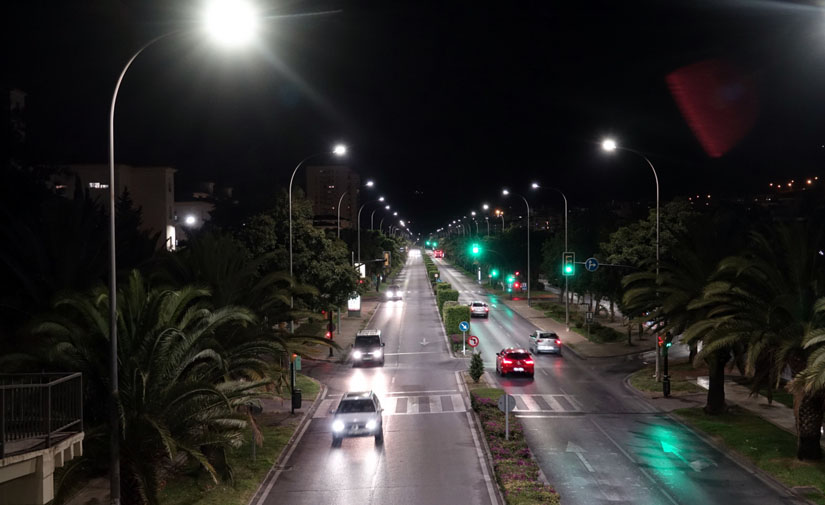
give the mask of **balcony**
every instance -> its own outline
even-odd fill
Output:
[[[83,425],[83,395],[81,374],[0,374],[0,503],[11,505],[23,504],[36,505],[45,504],[52,500],[54,495],[53,482],[54,469],[59,468],[72,459],[82,455]]]

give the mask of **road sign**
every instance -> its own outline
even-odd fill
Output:
[[[515,399],[512,395],[502,395],[498,401],[498,408],[503,412],[508,413],[513,411],[516,406]],[[504,405],[506,400],[506,406]]]
[[[459,324],[459,330],[463,332],[469,330],[469,323],[466,321],[461,321]]]
[[[599,266],[599,261],[592,257],[586,260],[584,264],[586,270],[590,272],[594,272],[597,270]]]
[[[467,342],[468,345],[473,348],[477,347],[479,343],[479,340],[477,336],[472,335],[468,337]]]

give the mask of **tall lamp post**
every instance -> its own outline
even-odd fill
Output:
[[[503,235],[504,231],[505,224],[504,217],[504,212],[496,208],[495,213],[496,216],[501,218],[502,225],[501,232]]]
[[[359,271],[360,273],[361,257],[360,231],[360,219],[361,213],[364,207],[369,204],[375,202],[384,202],[384,197],[382,196],[377,199],[368,201],[361,205],[358,212],[357,217],[357,242],[358,246],[357,250],[358,254],[357,258],[358,258]]]
[[[522,195],[510,192],[508,189],[503,189],[501,193],[505,196],[512,194],[521,198],[525,203],[527,210],[527,276],[528,284],[527,295],[528,307],[531,306],[531,286],[532,284],[530,262],[530,208],[527,199]]]
[[[658,175],[652,162],[642,153],[636,150],[625,147],[618,146],[615,140],[609,138],[602,141],[602,148],[608,152],[612,152],[619,150],[630,152],[635,154],[643,158],[653,172],[656,190],[656,236],[655,240],[656,262],[656,280],[657,286],[659,279],[660,256],[659,249],[659,226],[660,222],[659,211],[660,192]],[[660,362],[660,353],[657,346],[656,359],[656,373],[657,379],[659,378]]]
[[[340,210],[342,203],[343,197],[349,193],[346,190],[340,197],[338,202],[337,211],[337,238],[341,239],[340,238]],[[374,186],[374,182],[372,180],[368,180],[365,184],[366,187],[370,188]]]
[[[541,188],[553,190],[562,196],[564,203],[564,248],[565,252],[568,251],[568,200],[565,194],[559,189],[552,187],[547,187],[541,186],[537,183],[533,183],[532,186],[535,189]],[[569,328],[569,276],[565,275],[565,323]]]
[[[487,235],[489,238],[490,234],[490,229],[489,216],[487,215],[486,214],[485,219],[487,226]],[[484,211],[488,211],[489,209],[489,205],[485,203],[485,204],[481,205]]]
[[[295,175],[299,169],[303,166],[306,161],[317,157],[329,155],[327,151],[310,155],[301,160],[296,166],[291,175],[288,191],[289,209],[289,268],[290,278],[293,278],[293,236],[292,213],[292,187]],[[346,155],[346,147],[342,144],[336,144],[331,153],[340,157]],[[294,296],[290,295],[290,307],[294,309]],[[290,318],[290,334],[294,329],[294,323]]]
[[[110,372],[110,396],[109,406],[110,430],[110,504],[119,505],[121,500],[120,475],[120,417],[118,411],[119,389],[117,314],[116,249],[116,216],[115,207],[116,195],[114,123],[117,100],[120,87],[127,72],[137,57],[146,49],[161,40],[184,32],[176,31],[158,36],[141,46],[127,61],[119,75],[114,88],[110,107],[109,120],[109,276],[108,284],[109,298]],[[232,4],[225,2],[215,2],[205,11],[204,27],[211,37],[227,46],[242,46],[251,40],[257,28],[257,15],[252,6],[244,2],[236,2]]]
[[[376,209],[372,211],[370,221],[370,230],[374,230],[374,216],[376,212],[381,209]],[[385,210],[390,210],[391,206],[389,205],[384,206]]]

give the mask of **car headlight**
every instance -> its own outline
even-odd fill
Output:
[[[334,432],[339,432],[344,430],[345,426],[343,422],[339,420],[333,421],[332,428]]]
[[[353,358],[356,359],[361,359],[362,355],[362,352],[360,351],[354,351],[353,354]]]
[[[377,423],[375,420],[371,420],[366,423],[366,429],[371,431],[375,429],[377,425]]]
[[[386,293],[387,297],[394,297],[394,293],[391,291],[387,291]]]
[[[377,358],[381,357],[382,353],[382,351],[381,350],[377,350],[372,353],[375,358]]]

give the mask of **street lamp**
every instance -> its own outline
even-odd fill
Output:
[[[528,286],[527,293],[527,297],[528,307],[531,306],[531,289],[532,281],[530,275],[531,270],[530,265],[530,208],[527,199],[523,196],[517,193],[511,193],[522,198],[527,208],[527,282]],[[502,190],[502,195],[507,196],[511,194],[507,188]]]
[[[158,36],[141,46],[127,61],[119,75],[114,88],[109,112],[109,280],[108,284],[109,294],[110,375],[110,391],[111,395],[109,407],[110,425],[110,500],[113,505],[119,505],[121,500],[120,483],[120,418],[118,410],[119,384],[118,359],[116,257],[116,220],[115,203],[116,199],[114,121],[119,89],[128,70],[137,57],[146,49],[161,40],[183,32],[175,31]],[[251,5],[242,1],[231,2],[225,1],[215,1],[205,12],[203,25],[212,39],[223,43],[223,45],[236,47],[249,41],[255,34],[257,27],[257,14]]]
[[[338,202],[337,211],[337,238],[341,239],[340,238],[340,210],[342,202],[343,197],[349,192],[345,191],[340,197]],[[372,188],[374,185],[374,181],[368,179],[364,185],[368,188]]]
[[[564,251],[568,252],[568,201],[566,195],[559,189],[552,187],[543,187],[546,189],[550,189],[559,193],[563,197],[564,205]],[[565,323],[569,328],[569,275],[565,275]],[[532,188],[537,189],[541,187],[538,183],[532,183]]]
[[[370,229],[373,230],[374,228],[374,214],[380,209],[376,209],[372,211],[371,216],[371,224]],[[384,209],[388,210],[390,209],[390,205],[386,205]]]
[[[659,246],[659,208],[660,192],[658,176],[654,166],[650,160],[642,153],[633,149],[618,146],[614,139],[607,138],[602,141],[602,149],[608,152],[613,152],[617,150],[621,150],[633,153],[639,156],[645,160],[653,172],[656,188],[656,276],[656,280],[657,286],[659,279],[659,267],[660,263]],[[656,376],[658,381],[659,375],[659,371],[660,353],[657,347],[656,358]]]
[[[303,165],[307,161],[316,157],[328,155],[327,151],[310,155],[301,160],[296,166],[291,175],[288,191],[289,209],[289,269],[290,277],[293,278],[293,236],[292,213],[292,187],[294,178],[297,172]],[[342,144],[338,144],[333,147],[331,153],[339,157],[346,155],[346,147]],[[294,298],[291,294],[290,301],[290,307],[294,309]],[[290,332],[293,332],[293,321],[290,319]]]
[[[504,218],[504,212],[499,209],[497,209],[496,208],[495,213],[496,216],[501,218],[502,225],[502,229],[501,230],[503,235],[505,223]]]
[[[360,219],[361,213],[364,207],[370,203],[379,202],[384,202],[384,197],[382,196],[377,199],[365,202],[359,209],[357,216],[357,232],[358,254],[358,264],[360,270],[361,258],[360,230]]]

